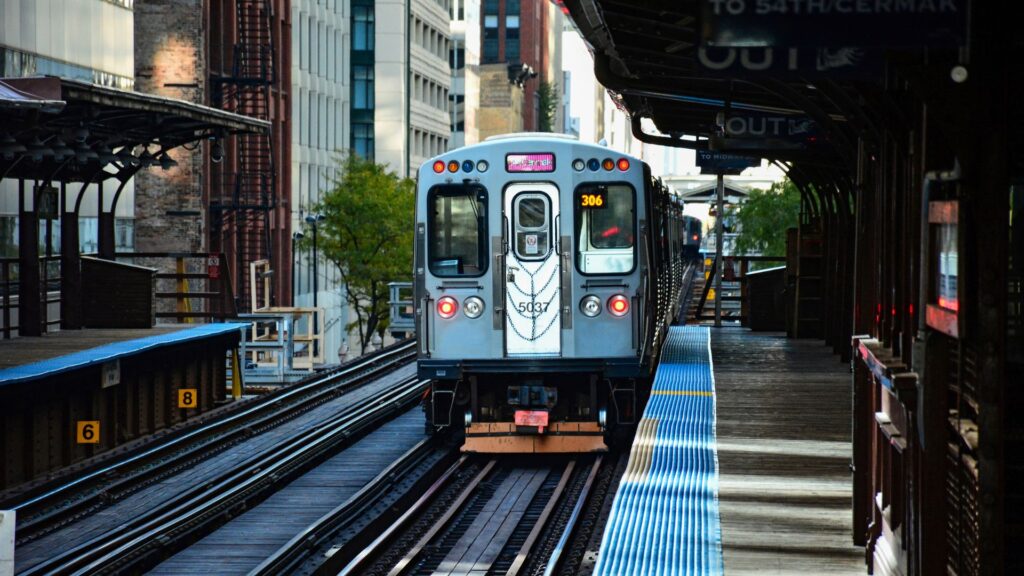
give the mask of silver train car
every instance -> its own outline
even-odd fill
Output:
[[[464,452],[589,452],[606,450],[609,435],[632,426],[645,402],[663,337],[679,312],[684,236],[681,206],[641,160],[554,134],[520,134],[499,137],[446,153],[426,162],[419,170],[416,206],[414,274],[419,376],[434,380],[425,404],[429,428],[465,427]]]

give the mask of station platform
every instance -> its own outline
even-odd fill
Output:
[[[44,481],[54,473],[72,473],[93,461],[97,456],[142,437],[168,429],[178,423],[216,407],[226,400],[227,360],[239,344],[245,324],[231,323],[167,325],[146,329],[93,329],[55,332],[44,336],[0,341],[0,421],[5,422],[0,434],[0,448],[7,457],[0,461],[0,491]]]
[[[851,403],[849,369],[818,340],[788,340],[784,333],[750,331],[744,328],[672,327],[663,350],[661,364],[606,526],[594,574],[766,574],[865,574],[864,549],[853,544],[851,505]]]

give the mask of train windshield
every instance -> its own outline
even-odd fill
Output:
[[[486,271],[487,261],[487,192],[481,185],[443,185],[432,188],[428,196],[428,221],[429,267],[432,274],[439,277],[480,276]]]
[[[635,192],[631,186],[624,184],[584,184],[577,189],[576,213],[577,233],[577,262],[580,272],[587,274],[613,274],[630,273],[634,267],[635,223]]]

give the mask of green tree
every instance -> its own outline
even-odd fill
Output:
[[[336,266],[344,283],[346,299],[358,318],[345,328],[349,331],[358,327],[360,349],[364,354],[374,333],[382,336],[388,324],[388,282],[406,280],[411,277],[413,245],[412,227],[414,218],[414,182],[407,178],[400,178],[385,165],[375,163],[350,152],[339,157],[336,172],[332,179],[332,187],[311,210],[325,216],[318,228],[318,248],[325,258]],[[308,230],[302,241],[302,247],[310,247],[312,235]]]
[[[735,245],[737,254],[757,254],[769,256],[786,256],[786,230],[798,224],[800,205],[800,192],[788,178],[782,182],[773,184],[769,190],[753,189],[745,202],[727,212],[727,218],[731,216],[739,229]]]
[[[545,81],[540,81],[537,92],[539,103],[539,112],[538,127],[540,132],[554,132],[554,126],[559,98],[557,89],[555,85]]]

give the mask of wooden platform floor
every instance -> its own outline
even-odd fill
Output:
[[[781,333],[757,333],[741,328],[710,328],[717,397],[717,437],[720,472],[720,506],[725,571],[726,575],[866,574],[863,548],[852,545],[851,480],[851,397],[849,369],[819,340],[790,340]]]
[[[37,362],[112,343],[169,333],[196,326],[195,324],[168,324],[146,329],[89,329],[60,331],[48,333],[40,337],[19,337],[6,340],[0,339],[0,369],[15,367]]]

